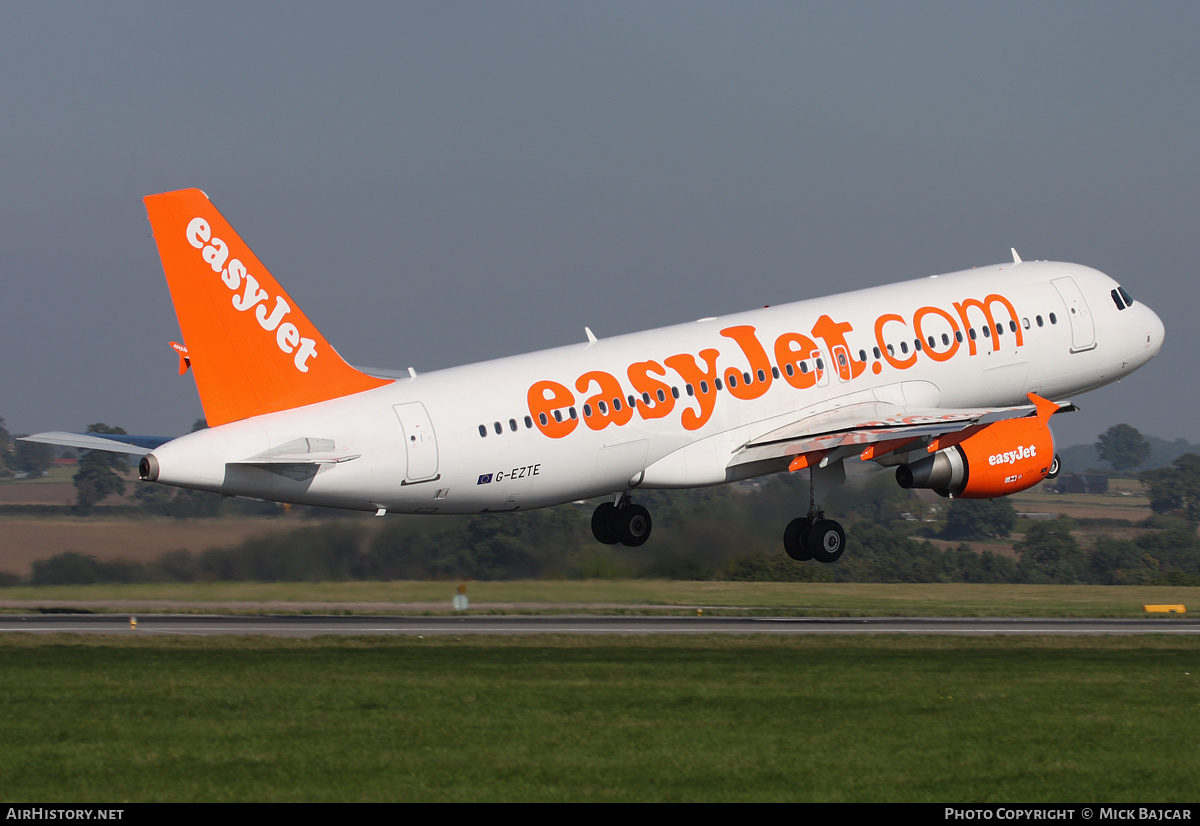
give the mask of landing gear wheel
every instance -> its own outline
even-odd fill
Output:
[[[1056,453],[1053,457],[1051,465],[1047,473],[1045,478],[1049,479],[1053,479],[1057,477],[1061,469],[1061,465],[1060,456]]]
[[[785,530],[783,541],[785,551],[790,558],[797,561],[807,561],[813,559],[813,552],[806,543],[807,537],[812,527],[812,519],[807,517],[793,519]]]
[[[607,501],[596,508],[591,519],[591,526],[594,537],[600,542],[607,545],[615,545],[621,541],[616,527],[618,511],[615,505]]]
[[[640,505],[629,504],[618,510],[616,517],[616,532],[620,542],[628,547],[636,547],[645,543],[651,533],[652,523],[648,510]]]
[[[822,563],[831,563],[839,559],[845,549],[845,533],[838,522],[830,520],[818,520],[807,534],[806,547],[811,550],[814,559]]]

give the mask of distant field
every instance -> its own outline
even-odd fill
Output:
[[[106,561],[116,559],[143,562],[155,559],[165,552],[181,549],[197,552],[216,546],[234,545],[248,538],[295,527],[298,522],[279,518],[172,519],[164,517],[122,518],[95,516],[91,517],[57,517],[48,519],[16,518],[0,519],[0,570],[27,577],[34,561],[46,559],[67,551],[85,553]]]
[[[1046,492],[1041,485],[1006,498],[1018,512],[1036,512],[1061,513],[1076,519],[1121,519],[1141,522],[1152,515],[1147,497],[1139,481],[1132,479],[1112,479],[1108,494],[1058,494]]]
[[[546,611],[590,611],[654,613],[765,613],[802,616],[964,616],[1127,617],[1144,616],[1144,604],[1183,604],[1193,611],[1200,610],[1200,587],[1183,587],[1024,585],[689,582],[650,580],[588,580],[582,581],[456,582],[221,583],[69,586],[0,588],[0,609],[17,612],[63,608],[99,611],[140,612],[232,611],[249,613],[262,612],[450,613],[458,584],[465,585],[472,611],[503,613]]]
[[[1200,640],[1162,637],[1063,639],[876,637],[430,638],[286,639],[0,637],[0,786],[8,802],[253,801],[848,801],[968,803],[1194,803],[1200,792],[1190,745],[1200,739]]]

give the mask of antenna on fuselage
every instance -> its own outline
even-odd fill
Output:
[[[1015,249],[1010,247],[1013,258],[1013,263],[1018,264],[1022,263],[1022,260]]]

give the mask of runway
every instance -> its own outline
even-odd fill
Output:
[[[1200,620],[1185,617],[1110,619],[1039,618],[853,618],[691,617],[567,615],[508,616],[478,615],[428,617],[396,616],[324,616],[138,615],[132,618],[128,615],[37,615],[0,615],[0,633],[54,634],[58,633],[145,636],[181,635],[185,636],[262,635],[307,638],[329,635],[405,635],[409,636],[583,634],[587,635],[806,634],[1000,635],[1057,636],[1160,634],[1200,634]]]

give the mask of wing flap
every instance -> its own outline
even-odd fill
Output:
[[[807,417],[779,427],[752,440],[734,453],[729,466],[785,457],[808,457],[792,463],[797,469],[814,465],[824,465],[857,453],[864,460],[878,460],[902,448],[910,450],[918,446],[934,445],[933,450],[956,443],[955,434],[964,434],[963,439],[993,422],[1027,416],[1036,412],[1033,404],[1006,408],[949,409],[945,408],[900,409],[893,405],[877,405],[868,403]]]

